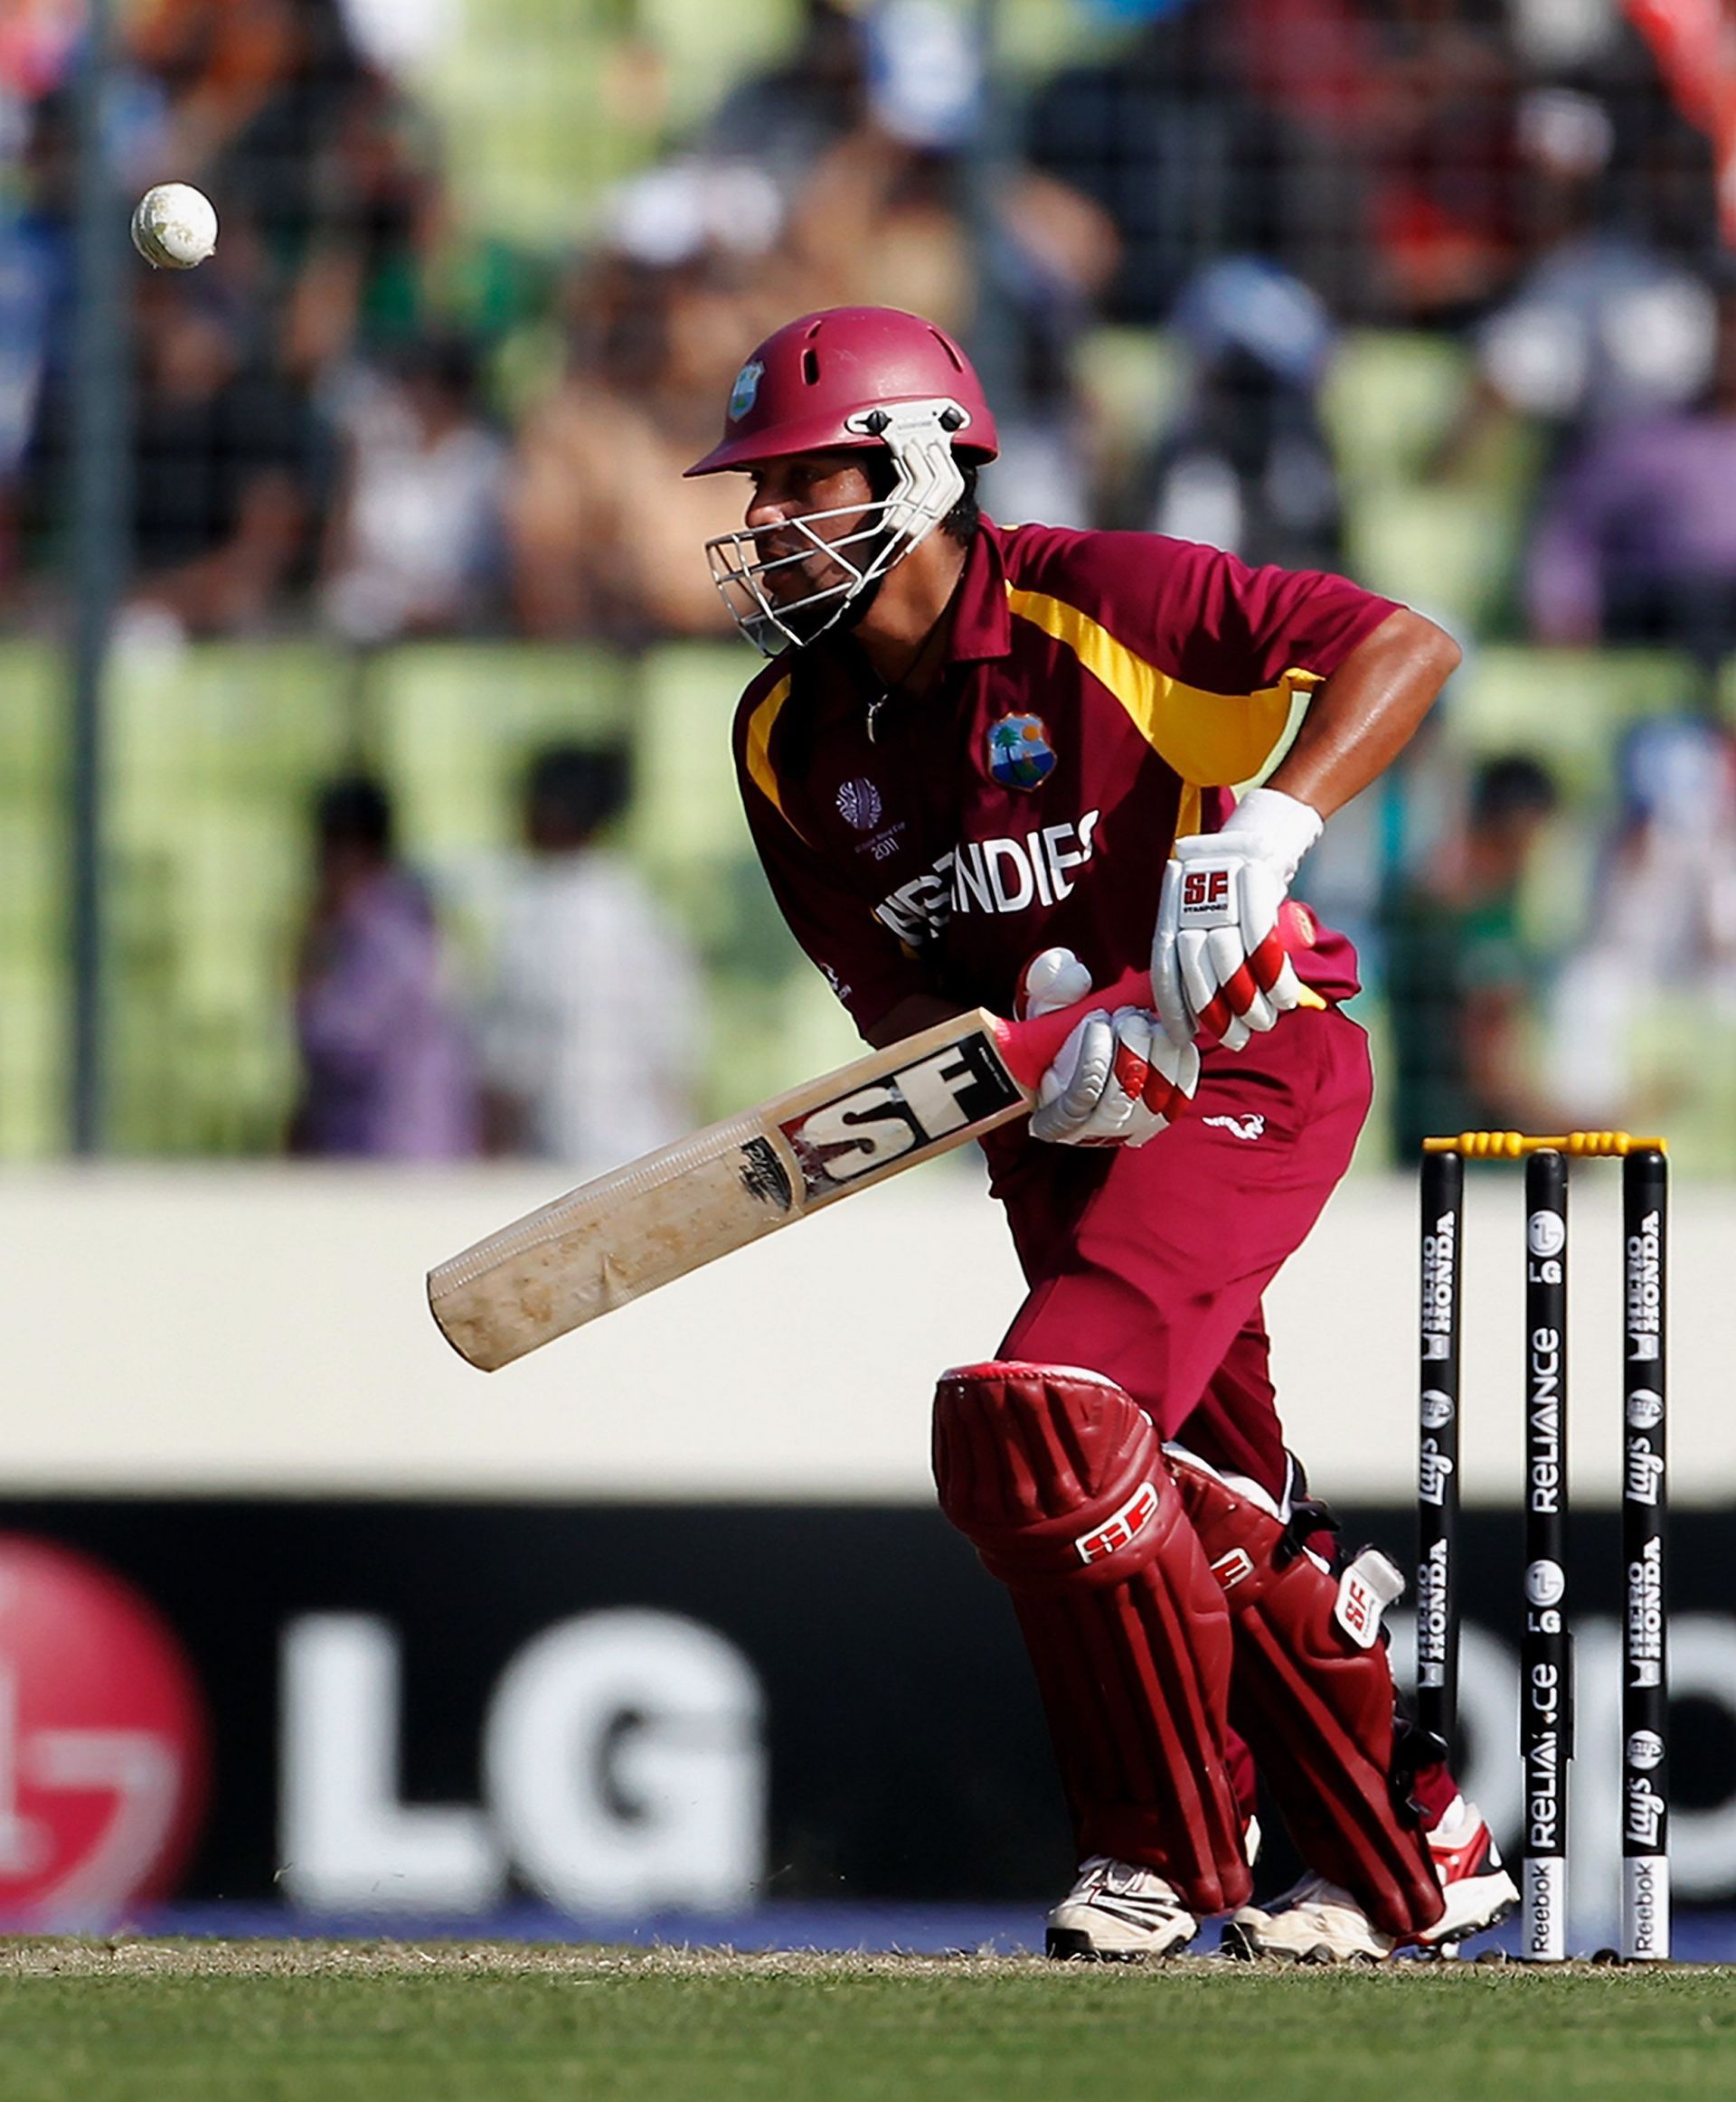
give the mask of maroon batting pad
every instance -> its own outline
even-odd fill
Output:
[[[1367,1647],[1352,1639],[1337,1618],[1338,1581],[1288,1537],[1278,1517],[1178,1456],[1173,1471],[1177,1492],[1229,1605],[1235,1645],[1231,1713],[1309,1868],[1351,1892],[1378,1928],[1401,1937],[1415,1934],[1441,1917],[1442,1896],[1418,1817],[1394,1784],[1394,1692],[1384,1645],[1377,1638]]]
[[[976,1545],[986,1568],[1009,1588],[1037,1677],[1082,1857],[1101,1854],[1163,1874],[1190,1909],[1203,1916],[1243,1903],[1252,1889],[1241,1846],[1240,1815],[1223,1762],[1231,1641],[1224,1600],[1188,1523],[1154,1427],[1120,1388],[1087,1371],[1014,1362],[991,1362],[948,1372],[936,1390],[934,1465],[942,1511]]]

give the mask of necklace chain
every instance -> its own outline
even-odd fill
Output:
[[[910,683],[919,674],[936,642],[942,635],[941,624],[936,623],[918,645],[904,670],[899,683],[900,690],[908,693],[911,691]],[[865,702],[865,729],[870,743],[877,742],[877,725],[879,715],[892,699],[892,687],[882,678],[879,692]]]

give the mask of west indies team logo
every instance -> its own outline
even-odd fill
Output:
[[[1056,756],[1047,740],[1045,725],[1038,715],[1005,715],[992,725],[988,732],[989,771],[995,781],[1006,787],[1026,789],[1038,786],[1055,767]]]
[[[133,1906],[167,1895],[196,1835],[206,1783],[206,1725],[201,1698],[175,1636],[146,1599],[106,1568],[45,1541],[17,1535],[0,1537],[0,1926],[37,1931],[110,1927]]]
[[[728,405],[728,415],[731,421],[740,421],[754,406],[765,368],[761,362],[754,359],[744,365],[736,377]]]

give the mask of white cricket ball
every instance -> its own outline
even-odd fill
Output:
[[[131,237],[137,252],[155,268],[192,269],[206,259],[215,249],[218,229],[217,214],[210,201],[198,189],[182,183],[166,183],[151,187],[139,201],[131,221]]]

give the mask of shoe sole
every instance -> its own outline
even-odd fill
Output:
[[[1307,1949],[1260,1946],[1245,1928],[1231,1920],[1222,1930],[1219,1953],[1238,1962],[1274,1961],[1284,1964],[1325,1965],[1338,1963],[1370,1966],[1392,1960],[1392,1956],[1379,1956],[1368,1951],[1335,1952],[1326,1943],[1316,1943]],[[1471,1923],[1456,1926],[1448,1935],[1421,1937],[1414,1946],[1417,1955],[1437,1957],[1458,1950],[1466,1941],[1499,1925],[1519,1909],[1516,1893],[1498,1902]]]
[[[1161,1956],[1154,1960],[1149,1952],[1142,1950],[1099,1948],[1082,1929],[1047,1928],[1045,1938],[1045,1956],[1050,1960],[1063,1962],[1115,1963],[1131,1964],[1162,1959]]]
[[[1045,1955],[1050,1960],[1060,1961],[1122,1963],[1161,1963],[1185,1948],[1197,1932],[1197,1928],[1160,1948],[1112,1946],[1095,1940],[1090,1932],[1082,1928],[1049,1926],[1045,1935]]]
[[[1420,1937],[1418,1946],[1431,1952],[1455,1950],[1466,1941],[1497,1926],[1517,1911],[1519,1905],[1518,1895],[1515,1891],[1478,1916],[1473,1923],[1456,1925],[1444,1933],[1430,1933]]]
[[[1245,1928],[1232,1921],[1224,1926],[1220,1944],[1220,1955],[1232,1961],[1245,1963],[1269,1962],[1287,1965],[1326,1966],[1340,1964],[1354,1967],[1373,1967],[1383,1960],[1368,1951],[1336,1952],[1322,1941],[1306,1949],[1260,1946]]]

